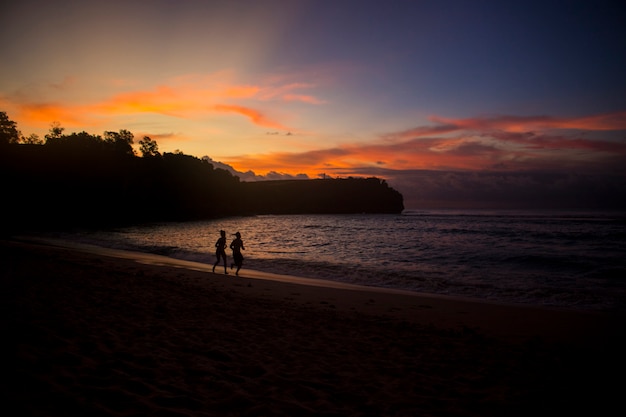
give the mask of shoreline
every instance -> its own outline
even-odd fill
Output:
[[[195,263],[185,264],[130,252],[121,257],[29,242],[3,240],[3,277],[9,314],[4,317],[13,348],[16,376],[6,387],[19,409],[30,415],[121,415],[160,413],[164,415],[465,415],[521,415],[580,410],[597,411],[619,403],[618,387],[611,385],[610,373],[620,376],[624,317],[618,315],[499,304],[357,288],[331,288],[263,277],[239,277],[208,272]]]
[[[474,243],[465,240],[472,234],[461,233],[461,241],[436,239],[429,245],[430,251],[417,253],[408,246],[396,254],[380,256],[396,244],[388,238],[378,244],[376,239],[365,239],[370,230],[391,229],[396,221],[380,221],[377,216],[349,216],[346,225],[367,225],[367,235],[358,234],[360,250],[353,256],[344,249],[351,246],[344,242],[346,234],[326,241],[317,228],[310,230],[324,245],[311,244],[299,238],[292,242],[293,248],[285,249],[274,238],[264,242],[263,227],[267,227],[271,236],[280,234],[281,222],[286,221],[291,226],[312,224],[329,226],[343,218],[338,216],[290,217],[275,216],[250,219],[226,219],[219,222],[194,222],[186,224],[159,224],[146,227],[115,230],[62,232],[43,235],[64,240],[133,251],[152,253],[199,262],[213,263],[215,259],[208,230],[224,227],[229,230],[241,227],[247,229],[256,244],[249,248],[245,269],[254,268],[262,271],[358,284],[477,299],[492,302],[581,310],[604,311],[626,310],[626,291],[619,274],[624,268],[615,236],[602,244],[600,237],[612,228],[593,231],[593,225],[583,224],[581,232],[566,223],[569,242],[574,243],[576,233],[592,233],[594,237],[589,243],[587,254],[582,256],[577,244],[566,244],[572,250],[559,250],[559,243],[550,241],[551,234],[525,242],[537,246],[532,249],[520,244],[508,249],[507,234],[492,241],[491,233],[481,233],[479,241],[463,250],[457,249]],[[492,217],[484,221],[497,229],[501,219]],[[407,224],[415,226],[431,220],[411,221]],[[529,227],[528,222],[516,223],[516,227]],[[472,221],[461,224],[471,229]],[[450,220],[435,219],[443,225]],[[561,226],[547,225],[550,231]],[[482,246],[490,241],[497,246]],[[435,236],[443,237],[442,228]]]
[[[288,293],[301,295],[300,286],[306,287],[305,303],[312,304],[310,297],[315,297],[315,302],[323,304],[332,302],[333,308],[375,314],[390,314],[419,324],[430,324],[435,321],[439,327],[444,326],[454,329],[475,329],[501,337],[516,337],[521,338],[540,337],[555,340],[562,338],[581,341],[601,336],[614,326],[613,317],[626,317],[621,314],[603,311],[569,309],[565,308],[501,302],[467,297],[418,292],[398,289],[360,285],[329,280],[266,272],[244,268],[237,278],[231,270],[229,275],[212,271],[212,265],[150,253],[110,248],[58,239],[29,237],[16,240],[26,243],[73,251],[120,260],[125,260],[146,266],[187,270],[191,273],[202,273],[222,285],[229,284],[232,277],[237,280],[230,289],[237,290],[252,296],[278,294],[278,298],[289,298]],[[203,277],[198,276],[196,284],[206,287]],[[378,298],[381,307],[374,307]]]

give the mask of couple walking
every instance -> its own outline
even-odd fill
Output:
[[[234,234],[236,238],[231,242],[230,247],[233,252],[234,265],[231,263],[231,270],[236,265],[237,267],[236,273],[237,277],[240,269],[241,269],[243,262],[243,257],[241,250],[245,250],[239,231]],[[227,256],[225,250],[227,245],[226,242],[226,232],[223,230],[220,231],[220,237],[215,244],[217,260],[213,266],[213,273],[222,258],[223,258],[225,274],[228,274],[227,269]]]

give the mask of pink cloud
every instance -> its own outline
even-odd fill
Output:
[[[502,130],[512,132],[520,132],[534,130],[557,129],[573,129],[599,131],[614,130],[622,130],[626,129],[626,111],[596,115],[567,118],[560,118],[548,116],[512,116],[508,115],[491,117],[459,119],[450,119],[436,116],[430,117],[431,121],[436,122],[440,126],[454,127],[459,130]]]
[[[308,94],[302,94],[300,91],[304,89],[311,89],[315,87],[315,84],[303,83],[295,83],[276,84],[270,84],[265,86],[259,90],[257,97],[262,100],[272,100],[295,101],[316,105],[323,104],[327,101],[317,98],[316,96]]]
[[[560,135],[540,134],[536,134],[532,132],[515,133],[501,132],[492,132],[489,136],[503,142],[517,143],[525,146],[530,149],[534,149],[538,150],[542,149],[549,150],[585,150],[595,152],[609,152],[619,154],[626,154],[626,143],[613,141],[594,139],[588,139],[577,137],[573,138]]]
[[[287,94],[282,97],[286,101],[297,101],[305,103],[318,105],[319,104],[323,104],[326,102],[323,100],[321,100],[313,96],[306,95],[292,94]]]
[[[608,131],[609,127],[621,128],[620,113],[586,117],[574,119],[559,119],[547,117],[523,117],[507,116],[456,120],[437,118],[431,119],[441,124],[415,127],[415,128],[383,135],[378,142],[363,144],[344,144],[337,147],[299,153],[284,152],[261,155],[248,155],[243,159],[233,158],[243,166],[262,171],[277,166],[284,167],[289,172],[305,172],[313,178],[324,169],[353,169],[358,168],[374,170],[382,166],[388,166],[400,170],[420,169],[441,170],[491,170],[574,169],[578,167],[586,169],[601,169],[620,166],[617,161],[626,156],[626,142],[606,139],[592,139],[584,137],[588,130],[562,131],[567,127],[576,126],[596,129],[600,132]]]
[[[407,160],[423,161],[415,167],[432,167],[435,161],[440,161],[439,166],[466,167],[473,166],[477,169],[483,169],[495,164],[518,162],[566,160],[570,158],[593,160],[598,161],[605,157],[626,156],[626,144],[622,141],[586,137],[587,133],[597,132],[594,136],[598,137],[609,131],[626,130],[626,111],[574,118],[558,118],[546,116],[523,117],[515,116],[502,116],[455,119],[436,117],[429,118],[435,125],[418,126],[414,128],[382,135],[383,142],[392,142],[394,150],[403,154]]]

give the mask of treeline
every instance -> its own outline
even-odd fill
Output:
[[[400,213],[403,208],[402,195],[377,178],[243,182],[226,170],[214,168],[208,160],[196,158],[179,152],[160,154],[156,143],[147,137],[140,140],[142,157],[136,155],[132,148],[133,136],[129,131],[105,132],[104,137],[83,132],[64,135],[62,128],[55,126],[43,141],[6,140],[6,129],[0,131],[0,177],[3,183],[3,221],[5,228],[94,226],[101,227],[161,221],[187,221],[237,215],[305,213]]]

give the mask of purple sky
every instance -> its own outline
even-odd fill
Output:
[[[198,157],[207,156],[244,174],[244,179],[334,176],[381,176],[405,195],[407,208],[453,207],[458,208],[626,208],[626,9],[621,1],[365,1],[284,0],[234,1],[155,0],[151,1],[21,1],[4,5],[1,16],[0,111],[5,111],[25,135],[45,135],[52,122],[59,122],[69,132],[129,129],[138,140],[149,135],[164,152],[179,150]]]

